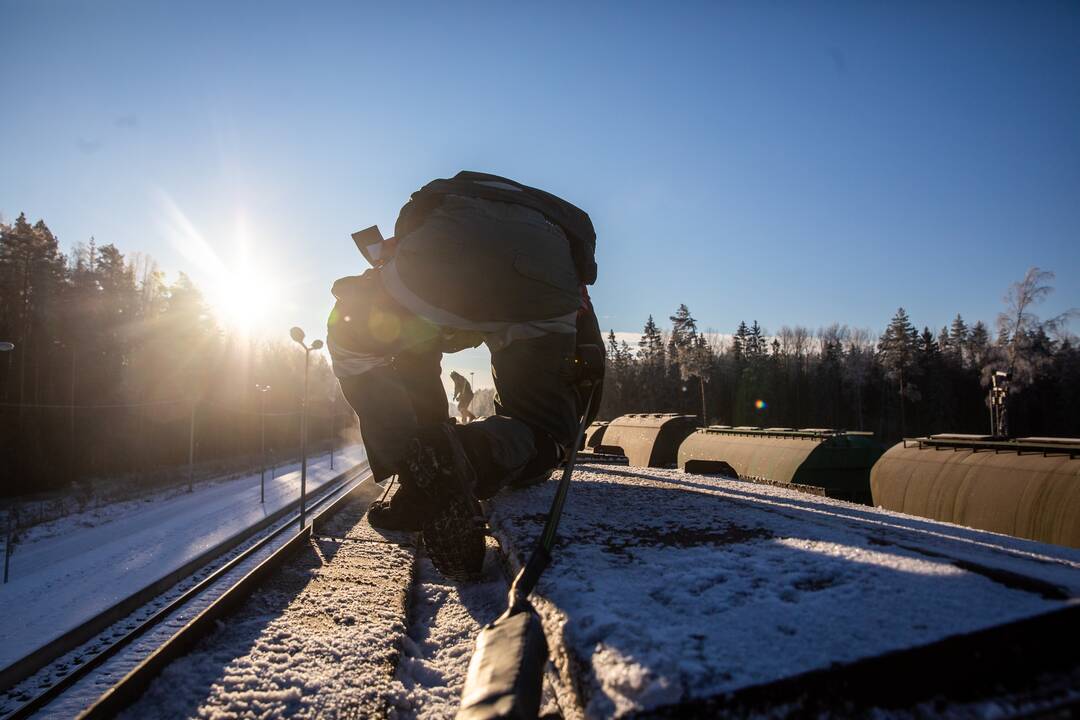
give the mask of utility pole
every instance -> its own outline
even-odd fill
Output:
[[[904,383],[903,366],[901,365],[899,369],[899,393],[900,413],[901,439],[906,439],[906,424],[904,400]]]
[[[332,401],[330,417],[330,467],[332,471],[334,468],[335,431],[336,425],[337,398],[336,393]]]
[[[188,493],[193,492],[194,461],[195,455],[195,439],[196,417],[196,409],[197,405],[195,401],[192,401],[190,415],[189,446]]]
[[[702,427],[708,426],[706,412],[706,398],[704,386],[705,382],[704,373],[699,377],[699,381],[701,393],[702,415]]]
[[[260,457],[261,461],[260,480],[260,503],[265,503],[265,482],[266,460],[265,435],[265,401],[266,393],[270,390],[270,386],[257,384],[254,386],[260,395],[260,408],[259,412],[260,422]]]

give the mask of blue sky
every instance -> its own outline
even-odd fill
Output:
[[[365,269],[348,233],[377,222],[388,235],[407,195],[429,179],[469,168],[507,175],[562,195],[590,212],[598,231],[600,279],[593,293],[604,330],[638,331],[650,313],[663,319],[685,301],[704,327],[730,333],[740,320],[817,327],[836,321],[880,331],[900,304],[920,326],[939,327],[957,314],[992,322],[1007,286],[1033,264],[1057,272],[1057,292],[1041,310],[1046,316],[1080,304],[1080,9],[1077,3],[516,3],[0,2],[0,83],[5,95],[0,120],[0,212],[9,221],[20,211],[46,220],[66,245],[89,238],[148,253],[167,271],[187,270],[219,304],[238,303],[225,281],[238,274],[260,307],[263,331],[281,332],[295,322],[320,335],[334,278]],[[484,365],[478,353],[445,366]]]

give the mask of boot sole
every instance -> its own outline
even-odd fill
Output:
[[[481,576],[485,551],[485,536],[483,516],[479,504],[472,496],[470,490],[459,483],[472,476],[471,467],[453,437],[448,437],[447,441],[450,447],[455,470],[453,474],[459,485],[451,488],[438,481],[439,463],[433,450],[415,440],[407,461],[420,489],[428,495],[437,511],[422,524],[422,537],[429,556],[437,569],[448,578],[469,581],[477,580]],[[444,427],[444,432],[452,433],[449,427]]]

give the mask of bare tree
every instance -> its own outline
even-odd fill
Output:
[[[855,328],[849,332],[842,373],[854,399],[858,431],[864,429],[863,399],[864,389],[869,383],[874,362],[874,347],[877,340],[869,329]]]
[[[1068,322],[1079,313],[1075,307],[1049,319],[1043,321],[1033,312],[1033,308],[1044,301],[1053,291],[1052,282],[1055,276],[1053,272],[1030,267],[1023,279],[1012,284],[1003,298],[1007,309],[998,315],[998,343],[982,370],[983,384],[987,385],[994,371],[1003,370],[1010,374],[1013,389],[1019,389],[1032,383],[1039,368],[1046,358],[1039,357],[1033,340],[1041,334],[1060,336],[1066,329]]]

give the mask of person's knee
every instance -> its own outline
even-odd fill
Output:
[[[493,366],[498,394],[497,412],[513,417],[545,434],[561,445],[567,446],[573,442],[577,424],[577,399],[572,382],[571,371],[574,349],[574,334],[551,333],[540,337],[515,342],[493,355]]]
[[[477,475],[477,487],[473,490],[480,499],[491,497],[503,487],[514,482],[537,455],[534,435],[528,426],[512,418],[503,416],[494,416],[459,426],[457,432]]]
[[[562,460],[564,448],[552,438],[541,430],[532,429],[536,454],[508,483],[512,487],[526,487],[547,480]]]
[[[415,315],[396,302],[385,290],[376,271],[369,270],[362,275],[343,278],[336,281],[332,291],[337,301],[328,319],[327,328],[328,345],[349,353],[375,357],[393,357],[408,352],[424,360],[431,350],[437,350],[439,342],[439,329],[434,324]]]

